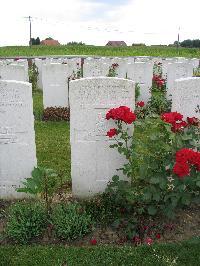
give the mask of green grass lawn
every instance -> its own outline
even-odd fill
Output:
[[[41,120],[43,112],[43,100],[42,91],[38,90],[35,92],[33,92],[33,111],[35,118],[35,120]]]
[[[173,57],[180,56],[187,57],[200,57],[200,49],[194,48],[180,48],[178,52],[176,47],[165,47],[161,46],[153,47],[138,46],[130,47],[132,46],[122,47],[94,46],[88,45],[81,46],[79,45],[75,46],[62,45],[53,47],[45,46],[32,46],[32,48],[25,46],[14,46],[0,47],[0,57],[17,56],[15,57],[24,56],[34,56],[57,55],[88,55],[111,56],[150,56]]]
[[[65,180],[70,180],[71,178],[70,171],[71,167],[70,152],[70,147],[69,134],[70,136],[69,122],[61,121],[63,122],[45,122],[41,120],[43,108],[42,98],[42,94],[39,90],[33,94],[33,98],[34,114],[36,119],[35,122],[35,126],[36,144],[38,165],[46,168],[50,168],[54,170]]]
[[[106,266],[111,265],[115,266],[120,265],[120,266],[124,265],[145,266],[149,265],[162,266],[168,265],[170,266],[174,265],[185,266],[196,266],[200,265],[200,255],[199,250],[200,246],[199,243],[184,243],[180,244],[162,244],[158,245],[134,247],[128,246],[120,247],[106,246],[84,247],[67,247],[56,245],[58,246],[41,246],[37,245],[29,246],[4,246],[0,247],[0,265],[3,266],[79,266],[77,265],[86,266]]]
[[[47,168],[53,169],[65,179],[70,180],[70,163],[71,165],[70,157],[70,153],[69,130],[69,122],[49,122],[35,121],[36,142],[38,165]]]

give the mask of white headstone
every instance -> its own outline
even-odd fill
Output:
[[[138,100],[140,101],[144,101],[146,104],[148,100],[149,100],[151,96],[150,89],[152,85],[153,71],[153,63],[137,62],[133,64],[128,64],[127,69],[127,78],[128,78],[134,81],[139,84],[140,90],[140,95]]]
[[[168,98],[171,98],[171,96],[175,87],[175,80],[177,79],[191,77],[193,76],[193,65],[188,63],[171,63],[173,64],[168,64],[167,71],[167,94]]]
[[[98,59],[88,59],[84,61],[83,70],[83,77],[98,77],[102,76],[106,77],[108,75],[109,71],[109,65],[106,63],[102,63],[102,61]]]
[[[38,58],[37,57],[34,61],[38,71],[38,76],[37,85],[39,89],[43,90],[42,83],[42,68],[43,62],[44,60]]]
[[[115,123],[111,120],[107,121],[104,117],[109,109],[121,106],[127,106],[134,110],[135,102],[134,88],[135,84],[133,81],[116,78],[108,78],[101,77],[97,78],[86,78],[70,82],[70,131],[71,153],[72,192],[74,196],[82,198],[91,196],[104,191],[108,183],[112,178],[112,176],[118,173],[116,169],[120,168],[123,164],[125,162],[123,158],[115,149],[111,149],[108,145],[115,143],[114,141],[109,139],[106,134],[109,129],[115,127]]]
[[[25,65],[21,65],[16,63],[13,63],[11,64],[0,66],[0,79],[3,80],[7,80],[24,81],[28,81],[27,71],[27,67]]]
[[[13,81],[0,81],[0,199],[6,199],[21,198],[25,196],[24,194],[16,192],[15,188],[20,186],[22,181],[26,178],[30,177],[31,172],[36,164],[36,151],[35,142],[34,123],[32,99],[32,89],[30,83]]]
[[[200,78],[196,77],[191,77],[189,78],[185,78],[179,79],[175,81],[175,89],[173,90],[172,99],[172,111],[176,111],[181,113],[184,117],[184,118],[191,117],[195,117],[200,119]]]
[[[42,67],[42,76],[43,96],[43,102],[44,108],[51,107],[68,107],[68,66],[65,64],[50,63],[52,64],[44,64]]]
[[[116,64],[117,62],[118,66],[116,69],[116,77],[121,78],[126,78],[127,67],[128,59],[126,58],[122,58],[114,57],[112,60],[111,66],[112,64]]]

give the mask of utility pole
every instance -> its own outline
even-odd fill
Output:
[[[32,28],[31,22],[31,18],[33,17],[29,16],[28,19],[29,17],[30,31],[30,39],[29,44],[30,48],[32,44],[32,30],[31,26]]]
[[[29,20],[29,36],[30,34],[29,39],[29,46],[31,49],[32,41],[32,24],[31,26],[32,19],[31,21],[32,17],[31,16],[25,17],[23,17]]]
[[[180,40],[180,28],[179,26],[178,32],[177,45],[177,50],[179,56],[179,52]]]

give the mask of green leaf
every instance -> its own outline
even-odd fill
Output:
[[[151,192],[148,191],[143,194],[143,199],[146,201],[151,200],[152,195]]]
[[[160,193],[154,193],[153,196],[153,200],[157,201],[157,203],[160,199]]]
[[[157,209],[152,205],[148,207],[148,211],[149,215],[155,215],[157,213]]]
[[[153,177],[150,179],[150,183],[154,184],[158,184],[160,180],[159,179],[158,177]]]
[[[119,176],[115,175],[112,177],[112,181],[114,182],[118,182],[119,180]]]
[[[196,184],[199,188],[200,186],[200,181],[197,181]]]
[[[113,148],[115,148],[119,146],[117,144],[113,144],[108,147]]]
[[[182,137],[183,140],[189,140],[193,139],[192,135],[191,134],[189,135],[184,134]]]
[[[156,135],[152,135],[151,137],[150,135],[150,140],[154,141],[158,138],[157,137]]]

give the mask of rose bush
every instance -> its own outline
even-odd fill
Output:
[[[127,162],[120,170],[128,177],[130,181],[126,181],[120,180],[119,176],[114,176],[106,191],[110,195],[116,200],[116,206],[121,209],[125,209],[129,214],[133,214],[134,218],[131,223],[125,219],[125,223],[131,232],[136,232],[138,221],[144,216],[153,216],[157,215],[162,216],[173,217],[176,210],[199,200],[200,174],[200,133],[199,120],[196,118],[187,118],[187,123],[183,118],[182,114],[175,112],[165,113],[160,116],[158,115],[148,116],[142,120],[137,120],[135,115],[128,107],[124,107],[110,109],[106,115],[106,119],[113,119],[116,124],[116,128],[109,131],[107,135],[116,139],[116,144],[109,146],[112,148],[117,148],[119,153],[123,154],[126,158]],[[136,127],[133,135],[131,130],[133,123]],[[128,232],[129,237],[133,234]],[[137,235],[138,232],[133,235],[133,237]]]

